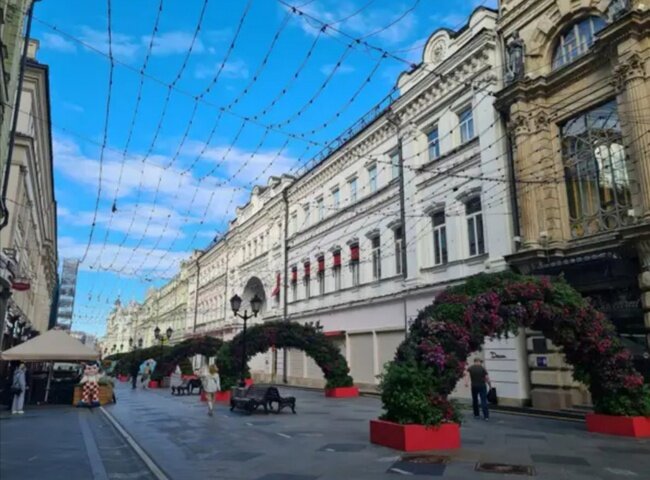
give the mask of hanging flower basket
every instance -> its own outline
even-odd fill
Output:
[[[370,420],[370,439],[372,443],[399,450],[408,452],[432,450],[440,450],[457,449],[461,447],[460,432],[460,425],[456,423],[446,423],[439,426],[427,426],[415,424],[409,424],[403,425],[396,423],[380,420]]]
[[[650,437],[650,417],[634,416],[618,416],[598,414],[587,414],[586,419],[587,431],[594,433],[598,433],[639,438],[646,438]]]

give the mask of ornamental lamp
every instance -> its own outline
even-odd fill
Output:
[[[230,300],[231,308],[234,314],[236,315],[239,310],[240,310],[242,302],[242,299],[236,293]]]
[[[171,327],[168,327],[167,331],[166,329],[166,335],[168,340],[171,339],[173,333],[173,329]]]
[[[159,339],[160,337],[160,328],[157,326],[154,330],[154,335],[156,339]]]
[[[257,294],[250,300],[250,302],[253,314],[257,315],[261,308],[262,302],[262,301]]]

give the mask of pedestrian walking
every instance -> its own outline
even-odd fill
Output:
[[[208,415],[213,416],[213,405],[215,393],[221,390],[220,379],[216,365],[210,365],[208,369],[207,365],[202,368],[200,377],[203,389],[207,397],[208,407]]]
[[[182,376],[182,372],[179,365],[176,365],[176,366],[173,372],[171,373],[170,378],[170,386],[172,390],[172,394],[173,393],[175,389],[182,386],[183,382]]]
[[[471,385],[471,389],[472,403],[474,416],[476,419],[480,418],[479,409],[479,398],[484,420],[489,420],[489,412],[487,398],[487,387],[492,385],[491,384],[487,370],[483,366],[483,361],[479,358],[475,358],[473,365],[468,368],[467,371]],[[465,386],[468,387],[467,375],[465,381]]]
[[[12,410],[12,414],[24,414],[23,407],[24,409],[24,404],[26,385],[26,365],[22,362],[15,371],[13,376],[13,380],[11,388],[11,392],[13,395]]]
[[[139,366],[137,362],[138,361],[133,360],[131,364],[130,371],[131,377],[132,389],[136,389],[137,385],[137,380],[139,372]]]
[[[146,363],[142,371],[142,372],[141,380],[142,388],[145,389],[149,380],[150,375],[151,371],[148,363]]]

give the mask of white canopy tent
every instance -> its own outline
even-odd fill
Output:
[[[86,361],[91,361],[99,359],[99,353],[93,349],[88,347],[62,330],[50,330],[45,333],[27,341],[0,354],[0,359],[8,361],[35,362],[50,362],[50,369],[46,388],[45,401],[47,402],[50,388],[53,366],[53,362]]]

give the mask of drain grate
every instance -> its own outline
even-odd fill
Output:
[[[481,472],[508,474],[512,474],[534,476],[535,472],[533,466],[523,465],[519,465],[496,463],[486,463],[480,462],[476,464],[475,470]]]
[[[448,464],[450,460],[450,456],[432,455],[418,455],[414,456],[403,456],[400,461],[403,462],[418,464],[431,464],[444,465]]]

